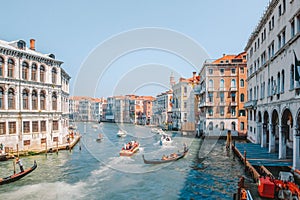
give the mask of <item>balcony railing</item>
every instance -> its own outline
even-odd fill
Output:
[[[235,101],[231,102],[230,101],[230,106],[237,106],[237,102]]]
[[[237,91],[237,87],[230,87],[230,91],[233,92]]]
[[[257,100],[252,100],[244,103],[244,108],[253,108],[257,106]]]

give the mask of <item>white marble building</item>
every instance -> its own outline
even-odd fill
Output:
[[[248,113],[248,139],[255,143],[260,143],[262,147],[268,147],[270,152],[277,152],[279,159],[292,158],[294,168],[300,168],[299,142],[300,132],[300,96],[299,71],[298,71],[300,55],[300,0],[272,0],[267,8],[253,33],[251,35],[245,48],[247,55],[248,77],[247,75],[248,87],[248,101],[245,105]]]
[[[49,147],[65,142],[66,131],[69,124],[69,81],[71,77],[61,68],[63,62],[56,60],[54,54],[43,54],[35,50],[35,39],[30,40],[30,48],[26,47],[25,41],[20,40],[9,42],[0,40],[0,143],[12,150],[23,150],[44,149],[46,145]]]

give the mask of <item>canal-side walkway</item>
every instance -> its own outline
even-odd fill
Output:
[[[267,148],[263,148],[259,145],[261,144],[245,143],[235,143],[235,146],[239,152],[243,155],[246,153],[246,158],[249,162],[251,165],[258,166],[274,166],[287,167],[292,166],[292,159],[278,159],[278,153],[269,153]]]

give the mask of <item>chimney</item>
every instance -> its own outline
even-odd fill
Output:
[[[35,51],[35,39],[30,39],[30,49]]]

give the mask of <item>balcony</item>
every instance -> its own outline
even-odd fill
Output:
[[[231,102],[230,101],[230,106],[237,106],[237,102],[235,101]]]
[[[205,93],[205,87],[202,87],[200,91],[200,95],[201,94]]]
[[[213,102],[199,102],[198,106],[199,108],[204,107],[210,106],[214,106]]]
[[[244,104],[244,108],[249,108],[247,109],[255,108],[257,105],[257,100],[253,100],[249,101],[245,103]]]
[[[225,87],[221,87],[220,86],[219,91],[225,91]]]
[[[210,91],[214,91],[214,88],[212,87],[208,87],[208,89],[206,90]]]
[[[232,92],[236,92],[237,91],[237,87],[230,87],[230,91]]]
[[[219,102],[219,106],[226,106],[226,103],[224,102]]]

